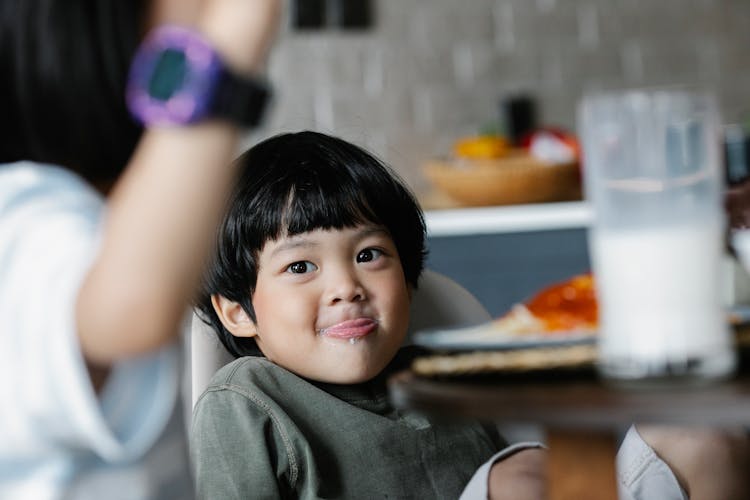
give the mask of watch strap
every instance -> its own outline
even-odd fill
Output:
[[[247,127],[256,127],[261,121],[267,108],[271,95],[270,87],[267,83],[259,78],[250,78],[242,77],[233,73],[225,67],[218,82],[211,115],[228,120],[239,125]]]

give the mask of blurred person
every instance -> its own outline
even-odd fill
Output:
[[[143,1],[139,0],[1,0],[0,5],[0,132],[0,400],[0,499],[97,498],[189,498],[193,496],[179,395],[181,372],[177,341],[184,314],[196,287],[235,172],[229,167],[242,131],[258,122],[268,93],[259,76],[277,27],[280,0]],[[99,192],[111,190],[106,203]]]
[[[537,442],[507,443],[493,426],[471,420],[452,422],[411,411],[397,411],[389,402],[386,384],[387,376],[409,365],[420,349],[405,345],[412,292],[417,287],[425,254],[425,227],[422,212],[410,191],[387,166],[361,148],[340,139],[315,132],[280,134],[251,148],[239,158],[240,178],[217,237],[217,250],[198,304],[202,316],[236,360],[221,368],[195,405],[191,439],[199,498],[382,498],[543,499],[546,486],[544,451]]]

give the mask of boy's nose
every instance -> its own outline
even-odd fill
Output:
[[[364,289],[356,275],[351,272],[344,271],[337,273],[335,277],[331,280],[328,295],[328,303],[333,304],[344,302],[357,302],[365,299],[366,297]]]

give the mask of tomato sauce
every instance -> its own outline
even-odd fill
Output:
[[[530,312],[538,319],[543,322],[545,331],[551,332],[577,330],[587,330],[596,329],[598,324],[598,309],[595,292],[594,280],[591,273],[576,276],[564,282],[554,284],[542,290],[524,304]]]

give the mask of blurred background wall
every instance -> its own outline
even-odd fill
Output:
[[[395,167],[419,195],[430,187],[419,171],[424,159],[448,153],[457,137],[476,133],[484,126],[498,123],[500,100],[521,92],[536,98],[539,124],[561,126],[575,131],[575,105],[584,90],[595,85],[634,86],[665,84],[703,84],[714,89],[719,98],[725,124],[747,119],[750,106],[750,0],[370,0],[370,27],[346,28],[332,23],[330,10],[335,3],[355,0],[299,0],[293,4],[268,68],[276,91],[276,101],[265,127],[250,140],[282,131],[312,129],[333,133],[366,146]],[[322,27],[295,29],[296,3],[307,2],[302,8],[325,10]]]

